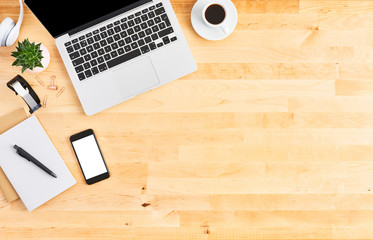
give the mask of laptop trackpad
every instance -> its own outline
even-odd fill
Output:
[[[131,64],[121,68],[113,71],[114,77],[119,90],[121,94],[125,99],[136,95],[146,90],[158,85],[160,82],[158,78],[152,63],[149,57],[142,59]]]

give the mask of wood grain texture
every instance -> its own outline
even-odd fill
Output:
[[[196,0],[171,0],[178,19],[198,65],[196,72],[116,106],[92,117],[85,116],[52,38],[26,7],[19,39],[44,42],[51,54],[51,63],[45,71],[37,75],[47,83],[52,75],[56,76],[58,86],[66,89],[59,99],[55,97],[55,93],[39,85],[34,74],[23,74],[40,96],[49,95],[47,108],[39,110],[36,114],[78,183],[72,188],[29,214],[20,200],[8,203],[0,191],[0,239],[101,239],[142,239],[146,240],[185,239],[373,239],[373,0],[233,0],[239,15],[238,25],[232,35],[223,41],[211,42],[200,38],[194,31],[190,22],[190,12]],[[87,128],[94,128],[111,172],[111,178],[91,186],[86,185],[69,142],[68,136]],[[13,60],[10,54],[16,47],[0,48],[0,115],[5,114],[25,105],[4,84],[21,70],[10,66]],[[17,0],[0,0],[0,21],[5,15],[17,20],[19,9]]]

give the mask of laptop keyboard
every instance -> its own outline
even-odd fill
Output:
[[[75,69],[77,75],[80,80],[83,80],[98,74],[127,61],[166,45],[173,41],[177,40],[172,27],[162,3],[158,3],[150,7],[109,24],[65,43],[65,46]]]

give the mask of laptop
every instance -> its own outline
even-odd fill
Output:
[[[56,1],[44,0],[24,0],[27,6],[54,38],[57,47],[82,106],[86,115],[92,115],[132,98],[147,91],[194,72],[197,67],[169,0],[107,0],[103,1],[75,0]]]

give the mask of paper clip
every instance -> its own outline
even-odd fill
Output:
[[[52,75],[54,76],[51,76],[51,83],[48,87],[48,89],[53,90],[57,90],[58,88],[59,87],[55,84],[56,80],[55,82],[56,76]]]
[[[43,108],[46,108],[47,105],[47,101],[48,97],[49,96],[45,95],[43,101],[43,105],[42,103]]]
[[[41,86],[45,86],[45,84],[39,76],[35,76],[35,78],[39,83]]]
[[[56,95],[57,99],[64,91],[64,87],[62,87],[58,92]]]

